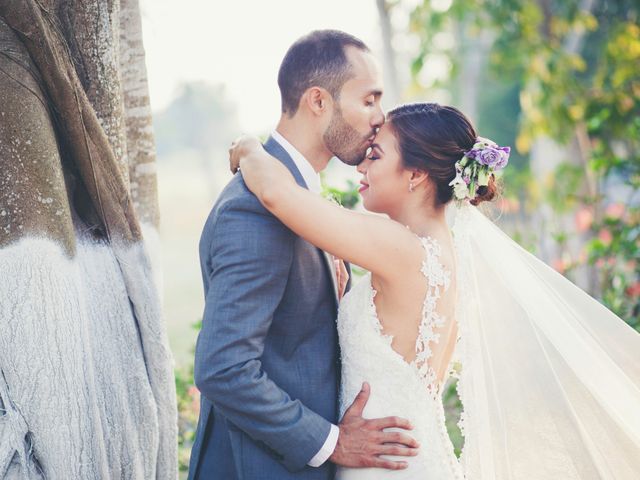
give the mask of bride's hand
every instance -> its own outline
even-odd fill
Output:
[[[242,135],[233,142],[229,150],[229,163],[231,172],[235,174],[239,169],[241,159],[252,153],[260,150],[262,146],[259,140],[255,137],[247,135]]]
[[[240,170],[246,187],[266,206],[272,202],[287,201],[286,190],[288,185],[296,186],[294,178],[285,165],[267,152],[256,137],[243,135],[234,142],[229,150],[229,167],[234,174]]]

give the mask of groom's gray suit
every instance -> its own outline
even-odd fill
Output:
[[[223,191],[208,217],[200,242],[200,254],[206,300],[202,329],[197,341],[195,363],[195,382],[201,393],[201,412],[191,458],[189,478],[213,480],[296,479],[333,479],[335,469],[329,461],[317,469],[306,465],[322,447],[330,431],[330,423],[338,423],[339,356],[336,327],[337,299],[331,268],[324,253],[292,232],[265,209],[245,185],[241,175],[236,175]],[[288,167],[298,184],[307,187],[289,154],[271,137],[264,148]]]

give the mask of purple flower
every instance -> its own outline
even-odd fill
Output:
[[[510,147],[506,146],[508,147],[499,147],[498,150],[500,150],[501,154],[501,159],[499,163],[494,168],[494,170],[498,170],[502,169],[507,166],[509,160],[510,154]]]
[[[510,152],[510,147],[500,147],[494,142],[486,138],[478,137],[476,142],[470,150],[464,153],[464,157],[455,164],[456,176],[449,184],[454,189],[454,195],[459,201],[475,195],[476,187],[481,186],[486,186],[492,173],[499,170],[503,169],[508,163]],[[469,192],[469,187],[473,181],[473,188]]]
[[[476,159],[476,157],[480,150],[474,147],[469,151],[465,153],[465,156],[470,159]]]
[[[507,165],[510,152],[510,147],[497,147],[489,146],[475,152],[475,158],[478,163],[487,166],[495,171],[503,168]]]

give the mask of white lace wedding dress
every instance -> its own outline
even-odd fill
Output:
[[[392,337],[383,333],[374,302],[375,291],[372,286],[370,273],[361,279],[350,292],[346,294],[341,303],[338,316],[338,328],[342,359],[341,417],[351,404],[366,380],[371,385],[371,395],[363,413],[364,418],[378,418],[390,416],[398,416],[408,419],[415,427],[410,433],[421,445],[419,456],[411,457],[386,457],[391,459],[408,461],[409,467],[404,470],[360,469],[338,468],[337,480],[427,479],[442,480],[463,479],[463,474],[445,426],[445,417],[440,385],[437,385],[434,371],[429,366],[427,361],[431,355],[430,345],[438,341],[438,334],[433,331],[444,323],[446,318],[438,313],[438,300],[450,287],[451,272],[445,269],[440,261],[440,246],[434,238],[421,238],[425,251],[422,272],[429,282],[423,308],[423,314],[416,345],[416,359],[409,363],[391,347]]]
[[[365,380],[371,384],[371,395],[362,415],[370,419],[395,415],[409,419],[415,428],[411,433],[421,444],[419,456],[398,458],[409,462],[408,469],[396,471],[376,469],[338,469],[337,480],[382,480],[386,479],[483,480],[637,480],[640,475],[640,334],[589,295],[514,242],[474,206],[456,207],[452,231],[456,258],[455,285],[458,295],[450,287],[452,275],[440,261],[440,245],[430,237],[422,240],[425,252],[422,270],[428,284],[416,348],[417,359],[410,363],[392,349],[392,337],[384,334],[374,303],[375,292],[368,274],[342,300],[338,320],[343,369],[341,399],[341,414],[351,404]],[[463,417],[464,451],[458,462],[446,430],[441,388],[427,362],[439,341],[440,326],[449,326],[455,320],[458,333],[454,356],[461,366],[457,388],[464,407]]]

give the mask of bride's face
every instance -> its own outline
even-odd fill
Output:
[[[362,197],[364,206],[368,211],[387,214],[393,218],[409,191],[411,172],[403,167],[400,151],[394,132],[389,124],[385,124],[378,133],[369,153],[363,162],[358,165],[357,170],[362,174],[361,185],[359,191]]]

